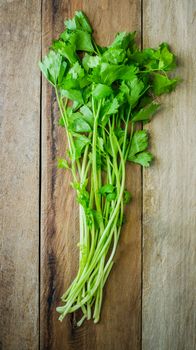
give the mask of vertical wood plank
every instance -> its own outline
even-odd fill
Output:
[[[152,122],[149,128],[152,135],[152,150],[156,157],[154,166],[144,172],[144,247],[143,304],[143,350],[192,350],[196,348],[195,331],[196,327],[194,286],[195,282],[195,249],[196,243],[195,234],[196,230],[195,201],[196,196],[195,177],[196,170],[194,158],[195,138],[196,133],[195,120],[196,101],[195,96],[196,90],[195,47],[195,2],[191,0],[187,2],[182,0],[176,1],[160,1],[144,0],[144,46],[155,46],[164,40],[170,43],[179,60],[178,74],[185,80],[171,95],[163,98],[164,108]]]
[[[0,284],[1,288],[0,307],[0,348],[4,350],[19,349],[23,350],[38,349],[39,334],[38,325],[38,317],[39,313],[38,296],[39,228],[39,133],[40,111],[40,75],[37,63],[40,58],[41,42],[41,28],[40,1],[36,0],[30,1],[18,1],[1,1],[0,5],[1,19],[0,17],[1,27],[0,33],[1,37],[1,130],[1,174],[0,178],[1,198],[1,240],[1,267]]]
[[[122,233],[119,249],[115,259],[116,263],[114,267],[105,290],[101,322],[95,326],[91,321],[87,321],[81,328],[75,329],[73,323],[73,316],[68,316],[61,324],[57,319],[57,315],[55,309],[59,302],[60,297],[69,285],[76,273],[78,264],[78,252],[77,243],[79,239],[78,226],[78,210],[73,192],[69,185],[70,179],[68,174],[56,169],[56,158],[63,155],[65,151],[65,137],[57,125],[58,114],[56,101],[54,93],[45,81],[43,81],[43,146],[42,203],[42,240],[41,247],[42,257],[41,280],[41,349],[50,349],[67,350],[71,349],[100,350],[136,350],[140,348],[141,282],[141,176],[139,167],[135,166],[129,167],[127,184],[133,194],[134,202],[126,209],[127,221]],[[116,0],[99,2],[94,1],[43,1],[43,54],[45,54],[53,38],[57,37],[63,29],[64,19],[72,16],[75,10],[84,10],[91,22],[95,31],[95,36],[100,44],[107,44],[113,39],[116,32],[123,30],[127,31],[138,30],[140,36],[140,20],[141,14],[140,1],[132,1],[124,0],[120,2]]]

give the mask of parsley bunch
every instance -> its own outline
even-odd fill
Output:
[[[114,257],[119,239],[124,215],[124,205],[130,200],[131,195],[125,187],[126,163],[128,161],[148,167],[153,159],[152,155],[148,150],[148,133],[145,129],[141,130],[136,129],[137,122],[148,123],[160,107],[155,97],[174,89],[180,79],[168,77],[168,73],[176,66],[175,57],[169,48],[167,43],[163,43],[156,49],[149,48],[141,50],[137,47],[135,40],[135,33],[122,32],[117,34],[113,42],[107,47],[102,47],[96,44],[92,35],[93,31],[87,18],[81,11],[77,11],[73,19],[65,21],[66,29],[52,45],[47,56],[40,63],[40,68],[47,80],[51,83],[55,90],[60,112],[59,125],[65,129],[68,142],[68,148],[65,158],[58,160],[58,167],[71,171],[73,179],[71,185],[75,189],[79,206],[80,219],[79,268],[77,275],[69,288],[62,297],[63,305],[57,308],[61,321],[68,314],[80,309],[83,317],[76,323],[79,327],[85,319],[93,318],[95,323],[99,321],[103,294],[103,288],[114,263]]]

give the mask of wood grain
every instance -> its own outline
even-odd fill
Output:
[[[160,1],[144,0],[144,45],[156,46],[162,41],[168,41],[179,59],[178,74],[183,78],[183,82],[172,95],[163,98],[164,106],[162,112],[158,114],[149,127],[152,135],[152,150],[156,157],[155,165],[144,172],[144,252],[143,267],[144,271],[143,280],[143,350],[194,350],[196,346],[195,329],[196,329],[195,278],[196,216],[195,206],[196,192],[196,186],[195,137],[196,133],[195,120],[196,101],[195,96],[196,91],[195,44],[195,6],[194,1]]]
[[[1,21],[0,39],[1,43],[1,148],[1,175],[0,180],[1,202],[0,214],[1,220],[1,265],[0,286],[1,290],[0,303],[0,349],[7,350],[21,350],[38,349],[38,341],[39,337],[38,320],[39,311],[38,306],[39,277],[38,272],[39,250],[39,133],[40,111],[40,75],[37,63],[40,58],[41,36],[41,30],[40,1],[36,0],[30,1],[21,1],[0,1]]]
[[[57,320],[56,307],[62,294],[69,285],[76,273],[78,261],[78,249],[76,245],[79,239],[78,228],[78,209],[75,203],[75,196],[69,185],[70,179],[66,173],[56,170],[56,158],[63,155],[65,151],[65,138],[62,132],[57,126],[58,112],[54,93],[45,81],[43,81],[42,126],[42,225],[41,252],[42,256],[41,275],[41,349],[62,349],[67,350],[71,349],[100,350],[135,350],[140,349],[141,307],[141,175],[139,167],[133,166],[128,169],[128,177],[127,184],[133,194],[134,199],[131,206],[127,208],[127,221],[122,233],[121,241],[116,258],[116,264],[111,274],[105,291],[101,322],[96,326],[90,321],[85,323],[80,329],[74,329],[74,316],[69,316],[62,324]],[[139,1],[96,1],[43,1],[43,54],[45,54],[53,38],[57,37],[63,28],[63,22],[65,18],[72,16],[76,9],[83,9],[88,16],[95,30],[95,36],[99,43],[107,44],[113,39],[115,32],[123,30],[140,30],[140,22],[141,10]]]
[[[47,349],[54,350],[130,350],[194,350],[196,346],[195,330],[196,326],[194,289],[196,272],[195,267],[196,226],[195,203],[196,193],[194,145],[195,131],[195,101],[196,79],[195,58],[196,54],[194,33],[196,13],[193,0],[187,1],[143,1],[143,22],[144,46],[156,46],[162,41],[168,41],[179,58],[178,74],[185,80],[171,95],[162,98],[163,108],[149,126],[152,137],[151,147],[156,159],[152,167],[144,171],[143,182],[143,224],[141,201],[141,173],[138,166],[128,166],[127,185],[133,195],[132,205],[126,208],[127,220],[123,230],[113,269],[105,290],[101,322],[97,325],[87,321],[79,330],[74,327],[75,315],[67,317],[61,324],[57,319],[56,307],[59,303],[60,297],[76,274],[78,261],[78,207],[75,201],[75,196],[69,185],[70,179],[68,174],[56,168],[56,158],[64,155],[66,140],[64,134],[57,124],[58,110],[54,92],[44,79],[42,79],[42,93],[40,97],[40,75],[37,65],[41,52],[45,54],[52,40],[62,31],[64,19],[73,15],[75,10],[82,9],[88,15],[95,30],[95,36],[100,44],[109,44],[116,32],[122,30],[137,30],[140,41],[141,22],[141,5],[139,0],[62,1],[42,0],[23,1],[0,0],[1,80],[1,169],[0,184],[1,198],[0,215],[1,219],[0,332],[0,350],[11,350]],[[39,169],[41,173],[41,285],[39,286]],[[143,291],[141,300],[141,234],[143,226]],[[40,141],[40,98],[42,103],[42,124],[41,167],[39,163]],[[141,330],[141,301],[142,305],[142,335]],[[40,307],[39,311],[39,288],[41,292]],[[42,23],[42,45],[40,40]]]

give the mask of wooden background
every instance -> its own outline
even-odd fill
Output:
[[[1,18],[1,169],[1,214],[0,333],[0,350],[29,350],[39,349],[64,350],[196,350],[195,330],[196,326],[196,309],[194,293],[195,283],[196,214],[195,205],[196,193],[195,124],[196,104],[195,33],[196,11],[193,0],[99,0],[73,1],[47,0],[0,0]],[[73,192],[70,188],[68,176],[56,169],[56,158],[64,153],[65,137],[57,126],[58,112],[54,93],[45,80],[41,78],[37,63],[46,52],[50,43],[62,31],[64,19],[73,15],[76,9],[84,10],[92,22],[98,43],[109,44],[117,31],[138,30],[138,43],[142,46],[156,46],[163,41],[168,41],[179,59],[178,73],[185,81],[170,95],[163,98],[163,108],[149,126],[152,137],[151,149],[157,158],[153,166],[142,173],[138,166],[129,166],[127,184],[134,196],[131,205],[126,208],[127,221],[124,227],[114,266],[105,291],[101,322],[97,325],[87,321],[80,329],[74,329],[74,316],[70,316],[62,323],[58,322],[55,310],[61,295],[76,273],[78,257],[78,215]]]

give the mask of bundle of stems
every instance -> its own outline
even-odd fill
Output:
[[[61,322],[66,315],[80,309],[83,317],[76,323],[79,327],[84,320],[93,318],[95,323],[99,322],[103,295],[103,289],[113,265],[121,230],[124,220],[124,206],[131,199],[131,195],[125,187],[126,167],[127,160],[145,166],[149,166],[153,158],[152,154],[147,151],[148,145],[148,134],[146,130],[138,130],[137,123],[148,123],[160,106],[155,100],[156,96],[169,92],[175,87],[179,80],[178,78],[169,79],[168,72],[175,67],[175,58],[166,43],[162,43],[158,49],[149,49],[139,50],[135,42],[135,33],[118,33],[112,44],[107,47],[101,47],[96,44],[92,34],[92,29],[86,17],[81,11],[77,11],[73,19],[65,21],[66,29],[52,45],[48,54],[40,64],[42,72],[55,89],[60,113],[59,124],[65,129],[68,145],[67,156],[58,160],[58,166],[72,172],[72,186],[75,190],[79,207],[79,226],[80,232],[79,253],[79,269],[76,277],[62,297],[63,305],[58,307],[57,311],[61,314],[59,318]]]

